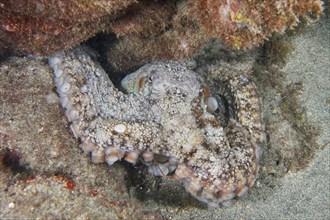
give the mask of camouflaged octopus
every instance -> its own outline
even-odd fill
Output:
[[[215,207],[235,197],[243,195],[254,183],[259,171],[260,146],[264,139],[264,130],[261,111],[261,103],[255,86],[245,78],[228,69],[215,66],[207,67],[206,71],[210,74],[204,77],[182,65],[171,63],[154,63],[145,65],[135,72],[127,76],[121,82],[124,92],[116,88],[102,68],[84,48],[79,47],[67,52],[62,52],[50,58],[49,63],[54,72],[57,91],[74,136],[81,141],[80,146],[84,152],[91,152],[91,160],[95,163],[106,163],[111,165],[117,161],[123,159],[134,164],[140,161],[148,167],[149,172],[155,175],[162,176],[170,174],[183,183],[187,191],[199,200]]]

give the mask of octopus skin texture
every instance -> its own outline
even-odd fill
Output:
[[[258,175],[261,146],[264,140],[264,127],[262,121],[261,102],[254,84],[247,79],[228,69],[215,66],[205,67],[213,76],[204,76],[180,64],[168,62],[147,64],[124,78],[121,82],[122,91],[116,88],[105,71],[101,68],[92,52],[82,47],[78,47],[70,51],[61,52],[49,58],[49,63],[54,73],[54,81],[73,134],[81,142],[80,146],[83,151],[90,152],[92,162],[112,164],[119,160],[125,160],[133,164],[140,161],[148,167],[149,172],[157,176],[164,176],[170,174],[183,183],[187,191],[199,200],[206,203],[210,206],[216,207],[220,204],[242,195],[253,185]]]

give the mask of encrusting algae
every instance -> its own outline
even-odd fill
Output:
[[[117,70],[124,70],[128,68],[153,59],[167,60],[184,58],[192,54],[212,38],[218,38],[227,46],[234,49],[244,49],[259,45],[269,38],[275,32],[282,33],[286,30],[295,27],[300,20],[310,21],[318,19],[323,12],[322,1],[318,0],[291,1],[285,0],[274,1],[270,0],[263,1],[223,0],[210,1],[190,0],[177,1],[173,0],[152,1],[118,0],[107,1],[103,0],[88,1],[68,0],[55,1],[46,0],[41,2],[35,0],[23,1],[1,0],[0,5],[0,44],[2,48],[9,47],[22,52],[37,55],[49,55],[61,50],[70,48],[90,38],[100,31],[116,33],[118,39],[109,55],[109,60]]]

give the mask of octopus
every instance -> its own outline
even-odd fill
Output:
[[[49,64],[54,73],[54,80],[60,100],[74,137],[78,139],[82,150],[89,153],[93,163],[105,163],[111,165],[120,160],[125,160],[133,164],[140,162],[147,166],[149,172],[156,176],[172,175],[174,179],[182,182],[186,190],[194,197],[212,207],[216,207],[244,194],[253,186],[258,175],[262,144],[264,140],[264,128],[262,117],[261,101],[255,85],[245,77],[230,69],[214,65],[206,67],[207,75],[191,70],[188,65],[171,62],[156,62],[147,64],[124,78],[119,86],[115,86],[97,61],[94,53],[83,47],[78,47],[66,52],[61,52],[49,58]]]

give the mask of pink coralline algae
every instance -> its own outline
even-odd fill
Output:
[[[101,31],[115,33],[118,38],[114,46],[109,49],[109,60],[117,70],[124,70],[150,60],[159,60],[180,59],[191,55],[212,38],[219,38],[228,48],[239,49],[250,48],[261,44],[274,33],[281,33],[296,26],[300,20],[313,21],[319,18],[323,11],[322,0],[304,0],[300,1],[284,0],[275,1],[271,0],[253,0],[249,1],[237,0],[185,0],[181,1],[173,0],[150,1],[144,0],[97,0],[93,1],[87,0],[66,0],[54,1],[46,0],[42,1],[32,0],[25,1],[1,0],[0,5],[0,48],[8,47],[35,55],[49,55],[61,50],[71,48],[88,39]]]
[[[128,34],[120,37],[113,47],[109,49],[109,54],[108,59],[114,67],[120,70],[127,70],[129,67],[138,66],[145,62],[152,60],[159,60],[180,59],[185,58],[191,55],[213,38],[220,39],[228,48],[235,49],[246,49],[261,45],[264,42],[274,33],[284,33],[286,30],[291,29],[297,25],[299,21],[303,20],[309,23],[318,19],[323,12],[322,1],[316,0],[291,1],[283,0],[276,1],[268,0],[262,1],[254,0],[250,1],[236,0],[217,0],[213,1],[205,0],[189,0],[185,1],[181,1],[176,4],[174,15],[170,18],[169,22],[161,22],[159,26],[166,26],[166,30],[155,32],[152,34],[145,35],[142,28],[140,33]],[[120,33],[119,29],[114,32]]]

